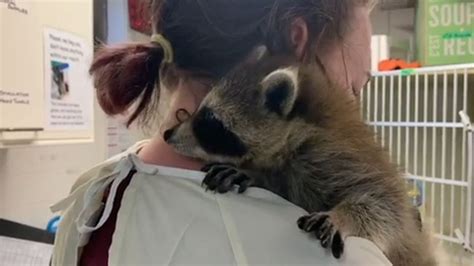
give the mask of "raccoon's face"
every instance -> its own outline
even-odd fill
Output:
[[[226,162],[238,164],[249,161],[270,159],[285,147],[290,129],[290,114],[296,101],[298,89],[298,67],[288,66],[281,68],[257,65],[246,65],[236,69],[211,90],[192,117],[174,128],[165,132],[164,137],[165,141],[174,147],[176,151],[184,155],[212,162]]]

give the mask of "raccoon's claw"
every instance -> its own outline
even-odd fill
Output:
[[[231,167],[233,166],[229,164],[215,163],[210,163],[205,165],[201,168],[202,173],[203,172],[207,172],[212,168],[216,166],[220,166],[225,167],[223,166]]]
[[[225,164],[213,163],[215,164],[210,164],[203,167],[202,171],[208,172],[207,173],[202,183],[207,186],[206,190],[207,189],[221,193],[225,193],[233,189],[234,185],[239,185],[238,193],[243,193],[252,183],[251,179],[243,172],[238,170],[235,166],[229,164]]]
[[[325,213],[312,213],[312,214],[304,216],[298,219],[297,223],[299,228],[307,232],[312,232],[315,234],[316,238],[320,240],[322,247],[327,248],[331,248],[332,253],[335,258],[340,258],[344,250],[344,242],[341,233],[338,229],[336,225],[332,222],[329,214]]]

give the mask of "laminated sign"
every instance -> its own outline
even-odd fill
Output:
[[[0,148],[18,145],[36,145],[56,143],[57,144],[94,141],[94,92],[93,83],[88,72],[93,56],[93,1],[85,0],[73,1],[0,0]]]
[[[424,0],[419,2],[417,13],[417,48],[418,58],[423,65],[442,65],[474,62],[474,0]]]

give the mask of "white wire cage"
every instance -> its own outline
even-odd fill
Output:
[[[437,237],[443,240],[461,244],[466,249],[471,250],[473,226],[472,210],[473,188],[473,159],[472,128],[469,117],[474,117],[474,64],[457,65],[375,73],[373,78],[360,95],[362,116],[376,133],[377,139],[389,152],[393,161],[399,164],[406,173],[407,182],[414,204],[418,206],[424,218],[434,220],[433,228]]]

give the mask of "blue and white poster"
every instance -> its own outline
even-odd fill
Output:
[[[45,84],[45,93],[46,123],[45,128],[52,130],[87,130],[91,128],[93,123],[93,104],[94,94],[92,82],[90,77],[88,71],[92,56],[92,50],[90,45],[86,43],[83,39],[73,34],[53,29],[45,29],[44,34],[44,42],[45,56],[44,60]]]

